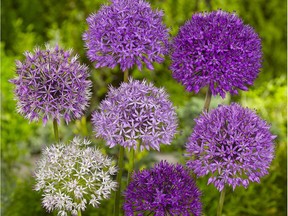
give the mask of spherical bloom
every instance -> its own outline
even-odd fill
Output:
[[[195,91],[196,93],[203,87],[208,85],[214,95],[220,94],[224,99],[226,92],[237,94],[237,89],[248,90],[247,85],[252,85],[258,74],[261,67],[262,56],[261,45],[261,40],[250,25],[244,25],[243,21],[235,14],[219,10],[208,13],[197,13],[193,15],[191,20],[187,21],[180,29],[178,34],[174,39],[172,47],[173,47],[171,70],[173,71],[173,77],[184,85],[188,91]]]
[[[58,143],[46,148],[43,152],[42,157],[37,166],[35,173],[36,183],[35,191],[43,191],[43,197],[42,204],[48,211],[57,210],[59,215],[67,215],[69,212],[73,215],[77,215],[77,211],[84,211],[87,205],[89,204],[97,208],[101,201],[101,200],[109,198],[111,191],[116,189],[117,183],[112,180],[112,175],[116,174],[117,170],[113,165],[111,159],[105,156],[98,150],[88,146],[91,142],[75,137],[71,143],[67,145],[62,143]]]
[[[148,151],[150,148],[158,150],[160,149],[159,144],[170,144],[171,141],[176,131],[177,125],[176,118],[176,114],[171,102],[168,100],[168,96],[163,88],[158,89],[151,84],[144,81],[141,82],[130,79],[128,83],[122,83],[118,89],[111,87],[105,100],[101,102],[99,112],[94,112],[92,118],[92,122],[95,128],[96,136],[104,138],[107,142],[108,146],[113,147],[118,144],[125,147],[136,149],[139,141],[141,151],[146,148]]]
[[[44,126],[49,118],[55,119],[59,122],[60,118],[64,118],[67,123],[76,118],[80,118],[88,104],[91,93],[90,94],[91,81],[87,80],[89,76],[88,69],[85,65],[81,65],[77,56],[72,56],[72,50],[65,51],[57,46],[52,48],[47,45],[46,50],[42,50],[37,47],[34,52],[25,52],[25,61],[16,61],[16,72],[18,76],[10,81],[16,85],[15,93],[17,101],[18,112],[31,121],[42,118]]]
[[[276,138],[269,131],[270,127],[266,122],[258,117],[256,113],[233,102],[231,106],[220,106],[208,113],[202,114],[196,121],[195,128],[186,145],[188,155],[193,159],[187,162],[187,166],[193,170],[198,177],[211,174],[207,184],[213,183],[220,192],[226,183],[234,188],[241,185],[246,188],[250,182],[260,182],[260,178],[268,173],[268,169],[274,156],[274,147],[273,140]]]
[[[151,215],[163,216],[168,215],[174,216],[179,215],[188,216],[192,215],[196,216],[200,216],[202,206],[200,200],[200,191],[196,186],[194,181],[187,170],[183,168],[183,166],[178,164],[176,165],[170,164],[165,161],[162,161],[149,170],[144,170],[134,173],[130,182],[124,194],[125,198],[124,208],[126,216],[133,216],[136,212],[138,216]]]
[[[153,11],[148,3],[143,0],[112,0],[111,5],[103,5],[97,13],[90,15],[87,19],[89,29],[84,33],[83,38],[88,49],[87,54],[89,59],[96,62],[95,68],[104,67],[114,68],[118,63],[123,71],[133,67],[136,64],[141,71],[142,67],[142,63],[146,64],[148,69],[153,70],[152,62],[156,62],[161,63],[164,59],[164,55],[168,53],[168,30],[162,22],[163,12],[158,10]]]

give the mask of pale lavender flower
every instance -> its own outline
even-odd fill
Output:
[[[247,108],[244,108],[237,104],[233,103],[232,105],[226,106],[220,106],[208,113],[204,113],[196,120],[196,124],[187,144],[186,145],[188,156],[192,158],[187,162],[187,166],[193,170],[198,177],[210,174],[208,184],[213,183],[220,192],[226,184],[232,186],[234,190],[236,186],[243,185],[246,189],[250,182],[260,182],[260,178],[268,173],[269,167],[274,156],[274,146],[273,141],[276,137],[269,132],[270,126],[265,121],[258,117],[256,113]]]
[[[25,52],[25,59],[22,61],[16,61],[16,72],[18,76],[10,81],[16,86],[15,90],[15,94],[17,102],[18,112],[31,121],[37,121],[41,118],[44,124],[44,126],[50,117],[53,121],[55,119],[59,122],[61,117],[68,123],[73,119],[80,118],[83,114],[83,112],[88,105],[91,93],[90,94],[91,81],[87,79],[89,77],[89,73],[88,69],[85,65],[81,65],[77,56],[72,56],[72,50],[65,51],[57,46],[53,48],[47,45],[45,50],[41,50],[39,47],[35,48],[34,52]]]
[[[45,209],[50,212],[54,210],[58,211],[58,215],[66,215],[70,212],[73,216],[77,214],[78,211],[84,211],[89,204],[96,208],[98,207],[101,201],[110,197],[111,191],[116,190],[117,186],[117,183],[113,181],[112,175],[116,174],[117,170],[111,159],[103,155],[100,151],[95,148],[89,147],[90,141],[75,137],[70,144],[64,144],[62,143],[48,147],[44,150],[35,172],[36,185],[34,190],[43,192],[42,204]]]
[[[91,15],[86,19],[89,26],[88,30],[84,33],[83,38],[88,49],[87,53],[88,57],[92,62],[96,62],[95,68],[104,67],[114,68],[118,63],[122,71],[126,70],[133,67],[136,64],[141,71],[143,62],[149,70],[153,70],[153,62],[161,63],[164,59],[164,55],[168,54],[168,30],[162,21],[163,12],[157,10],[153,11],[148,3],[143,0],[112,0],[110,5],[103,5],[97,13]]]
[[[220,94],[224,98],[227,92],[234,94],[238,93],[237,89],[248,90],[248,86],[252,85],[260,70],[262,61],[261,40],[252,27],[244,24],[242,20],[234,13],[230,13],[220,10],[207,13],[197,13],[193,15],[191,20],[187,21],[180,29],[178,34],[174,39],[173,46],[171,70],[173,71],[173,77],[185,86],[188,91],[193,91],[197,93],[202,87],[208,85],[214,95]]]
[[[176,216],[180,215],[185,216],[200,216],[202,207],[200,200],[200,192],[189,173],[182,165],[176,164],[177,165],[170,164],[165,161],[161,161],[152,168],[148,170],[139,171],[133,174],[131,181],[124,193],[125,199],[124,205],[125,215],[130,216],[134,216],[136,212],[137,216],[152,215],[163,216],[167,215]]]
[[[136,149],[139,141],[140,150],[146,149],[149,150],[150,148],[158,150],[160,149],[160,144],[170,144],[171,141],[176,131],[177,125],[176,118],[176,114],[171,102],[168,100],[168,96],[163,88],[157,88],[150,83],[142,82],[130,79],[128,83],[122,83],[119,88],[110,88],[107,98],[101,102],[99,109],[100,110],[93,113],[92,120],[97,137],[101,137],[106,140],[108,146],[113,147],[118,144],[125,147]]]

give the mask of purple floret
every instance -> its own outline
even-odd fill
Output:
[[[87,49],[87,55],[91,62],[96,62],[95,66],[96,68],[103,67],[113,68],[119,64],[122,71],[132,68],[136,64],[141,71],[143,62],[149,70],[153,70],[153,62],[161,63],[164,59],[164,55],[168,54],[168,41],[169,35],[168,30],[162,21],[163,12],[157,10],[153,11],[148,3],[142,0],[112,0],[111,5],[103,5],[97,13],[91,15],[86,19],[89,27],[83,36]]]
[[[170,164],[165,161],[161,161],[152,168],[148,170],[139,171],[133,174],[131,181],[124,193],[125,199],[124,205],[125,215],[132,216],[136,214],[140,216],[149,215],[163,216],[167,215],[176,216],[180,215],[185,216],[201,216],[202,205],[200,201],[200,192],[193,179],[189,174],[189,173],[183,166],[178,164],[176,165]]]
[[[16,86],[15,90],[18,112],[31,121],[37,121],[42,118],[44,126],[50,118],[59,122],[63,117],[67,124],[73,119],[80,118],[88,105],[91,93],[90,94],[91,81],[87,79],[89,77],[89,73],[88,69],[85,65],[81,65],[77,56],[72,56],[72,50],[65,51],[57,46],[53,48],[46,46],[45,51],[35,47],[34,52],[25,52],[25,59],[22,61],[16,61],[16,72],[18,76],[10,81]]]
[[[174,38],[173,45],[171,70],[173,71],[173,77],[185,86],[187,91],[193,91],[196,93],[203,87],[208,85],[214,96],[219,94],[223,99],[228,91],[233,94],[238,94],[237,89],[248,90],[247,86],[251,86],[258,75],[261,67],[262,56],[261,45],[261,41],[259,37],[252,27],[244,24],[242,20],[234,13],[230,13],[220,10],[207,13],[197,13],[193,15],[191,20],[187,21],[180,29],[178,35]]]
[[[193,132],[186,146],[188,154],[192,159],[187,162],[187,166],[193,170],[198,177],[210,174],[211,176],[208,181],[208,184],[213,183],[220,192],[226,184],[232,186],[234,191],[236,186],[243,185],[246,189],[250,182],[260,182],[260,178],[268,173],[268,170],[274,156],[274,145],[273,141],[276,137],[270,133],[270,126],[263,120],[259,118],[255,112],[247,108],[244,108],[237,104],[233,103],[232,105],[226,106],[220,106],[209,113],[205,113],[195,120],[196,124]]]
[[[163,88],[157,88],[150,83],[142,82],[130,79],[128,83],[122,83],[119,88],[110,88],[107,98],[101,102],[99,109],[100,110],[93,113],[92,120],[97,137],[101,137],[106,140],[108,146],[113,147],[118,144],[124,147],[137,149],[138,142],[140,146],[140,150],[146,149],[149,150],[150,148],[158,150],[160,149],[160,144],[170,144],[177,127],[176,114],[172,104],[168,99],[168,95]]]

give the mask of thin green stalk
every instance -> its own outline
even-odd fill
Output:
[[[83,116],[81,119],[81,127],[83,136],[88,136],[88,133],[86,120],[86,116]]]
[[[118,184],[118,188],[115,195],[114,215],[115,216],[119,216],[120,212],[120,207],[121,189],[121,185],[122,175],[124,167],[124,147],[122,146],[120,146],[118,161],[118,172],[117,177],[116,179]]]
[[[78,216],[82,216],[81,211],[82,210],[78,210]]]
[[[135,150],[133,149],[128,153],[130,153],[129,162],[129,168],[127,181],[127,185],[130,183],[131,177],[134,170],[135,164]]]
[[[209,110],[211,100],[212,94],[211,89],[210,91],[210,86],[208,86],[208,90],[207,90],[205,99],[203,111],[204,111],[208,112]]]
[[[125,70],[124,73],[124,82],[128,82],[129,71],[127,70]]]
[[[222,191],[221,190],[220,198],[217,210],[217,216],[221,216],[222,215],[222,211],[225,197],[225,189],[226,191],[225,187],[225,185]]]
[[[54,135],[55,135],[56,142],[59,142],[59,135],[58,128],[58,124],[56,119],[54,119],[53,122]]]

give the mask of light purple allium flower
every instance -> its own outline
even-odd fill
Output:
[[[67,123],[76,118],[80,118],[88,104],[91,93],[90,94],[91,81],[87,79],[89,75],[88,69],[85,65],[81,65],[77,56],[72,56],[72,50],[65,51],[57,46],[53,48],[47,45],[45,51],[35,47],[34,53],[30,52],[25,52],[25,61],[16,61],[16,72],[18,76],[10,81],[16,85],[15,93],[17,101],[18,112],[31,121],[38,121],[39,117],[43,119],[44,126],[49,118],[55,119],[59,122],[60,118],[64,118]]]
[[[103,155],[98,149],[90,147],[89,146],[91,142],[87,140],[83,140],[77,137],[76,136],[70,144],[58,143],[49,147],[46,147],[36,168],[35,175],[36,183],[35,190],[43,192],[42,204],[49,212],[54,210],[58,211],[58,215],[70,215],[69,212],[74,216],[79,211],[84,211],[89,204],[96,208],[97,208],[102,200],[109,199],[111,192],[116,190],[118,184],[113,179],[113,175],[117,174],[117,169],[113,164],[114,162],[109,158]]]
[[[133,216],[136,212],[138,216],[151,215],[163,216],[167,215],[176,216],[180,215],[185,216],[200,216],[202,207],[200,200],[200,192],[193,179],[189,174],[189,173],[183,166],[178,164],[176,165],[170,164],[165,161],[162,161],[151,169],[139,171],[133,174],[132,179],[124,193],[125,199],[124,208],[126,216]]]
[[[247,189],[249,182],[260,182],[260,178],[268,173],[268,169],[274,156],[274,146],[273,141],[276,137],[271,134],[269,125],[263,120],[258,117],[256,113],[247,108],[244,108],[234,103],[229,106],[220,106],[208,113],[204,113],[196,120],[196,124],[193,132],[186,145],[188,156],[193,158],[187,162],[187,166],[193,170],[198,177],[211,174],[207,184],[213,183],[220,192],[226,184],[233,186],[233,190],[237,186],[243,185]]]
[[[171,70],[173,71],[173,77],[184,85],[187,91],[193,91],[197,93],[204,86],[209,85],[213,95],[220,94],[223,99],[226,93],[237,94],[237,89],[248,90],[247,85],[252,85],[258,74],[261,67],[262,56],[261,45],[261,41],[259,37],[252,27],[248,25],[244,25],[243,21],[234,13],[230,13],[219,10],[208,13],[197,13],[193,15],[191,20],[187,21],[180,29],[178,34],[174,39],[173,46]]]
[[[84,33],[83,38],[88,49],[87,54],[90,60],[96,63],[95,67],[97,68],[106,66],[113,69],[118,63],[122,71],[126,70],[133,67],[136,64],[141,71],[143,62],[146,65],[148,69],[153,70],[153,62],[161,63],[164,59],[164,55],[168,54],[168,30],[162,22],[163,12],[158,10],[153,11],[148,3],[143,0],[112,0],[110,5],[103,5],[97,13],[90,15],[87,19],[89,29]]]
[[[158,150],[160,149],[159,144],[170,144],[171,141],[176,131],[177,125],[176,118],[176,114],[171,102],[168,100],[168,96],[163,88],[157,88],[150,83],[135,81],[130,78],[129,83],[122,83],[119,88],[110,88],[107,98],[101,102],[100,111],[93,112],[92,121],[95,128],[96,136],[104,138],[106,141],[108,146],[113,147],[118,144],[125,147],[136,149],[139,141],[140,146],[140,150],[146,149],[149,150],[150,148]]]

